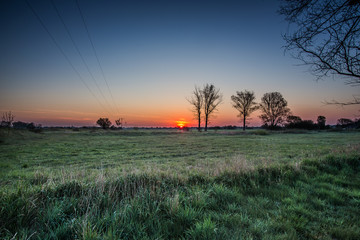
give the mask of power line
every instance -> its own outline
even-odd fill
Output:
[[[101,95],[104,99],[107,105],[111,108],[110,105],[107,100],[97,82],[94,76],[85,60],[71,34],[65,22],[60,13],[53,0],[51,0],[52,5],[56,12],[65,29],[75,48],[81,59],[87,70],[94,82]]]
[[[105,75],[105,74],[99,59],[94,45],[89,31],[83,14],[81,10],[80,6],[78,2],[78,0],[75,0],[76,3],[82,19],[84,25],[89,39],[95,56],[97,60],[97,62],[101,71],[102,75],[103,78],[106,84],[108,90],[110,94],[114,105],[118,113],[119,113],[117,106],[115,102],[114,98],[107,81]]]
[[[91,94],[96,100],[100,106],[108,112],[93,92],[89,87],[78,71],[77,71],[75,67],[60,46],[48,29],[40,17],[32,6],[28,0],[25,0],[25,1],[30,9],[36,17],[44,29],[50,37],[55,45],[61,53],[65,58],[69,64],[75,72],[81,81],[85,86]]]

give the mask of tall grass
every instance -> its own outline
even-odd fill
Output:
[[[163,131],[81,131],[45,131],[40,134],[22,131],[11,131],[0,137],[0,239],[359,239],[360,180],[359,167],[360,138],[358,132],[305,132],[301,134],[278,134],[274,132],[256,132],[245,134],[240,131],[225,131],[202,134],[195,132]]]
[[[17,186],[12,188],[2,188],[0,195],[0,238],[7,239],[166,239],[360,239],[360,154],[350,155],[333,155],[320,160],[308,160],[296,165],[282,165],[263,167],[247,167],[245,171],[235,170],[217,171],[210,175],[194,175],[187,178],[152,174],[107,175],[101,172],[90,181],[79,181],[74,177],[67,180],[67,173],[55,183],[51,176],[44,176],[40,172],[35,175],[33,181],[19,181]]]

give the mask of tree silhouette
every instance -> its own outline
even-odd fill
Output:
[[[208,125],[209,120],[211,116],[217,109],[217,108],[222,101],[222,96],[220,92],[220,89],[216,89],[214,85],[212,85],[206,84],[203,89],[202,92],[203,97],[204,101],[204,105],[205,125],[205,131],[207,131]]]
[[[287,117],[290,113],[290,109],[287,106],[287,102],[279,92],[271,92],[269,93],[265,93],[261,100],[260,106],[260,110],[264,113],[259,116],[262,120],[265,126],[266,125],[270,127],[268,128],[274,128],[281,124],[285,121]]]
[[[7,111],[9,112],[4,112],[2,116],[2,119],[1,126],[9,128],[11,127],[13,120],[14,122],[14,117],[15,117],[12,113],[11,111]]]
[[[305,1],[297,0],[284,0],[280,8],[280,14],[284,15],[290,26],[293,31],[286,34],[283,37],[287,44],[286,49],[296,53],[294,57],[302,61],[304,64],[309,65],[313,73],[319,77],[325,76],[329,74],[333,74],[345,77],[345,84],[356,86],[360,86],[360,1],[356,0],[344,0],[340,1],[328,0],[309,0]],[[333,104],[347,105],[356,104],[360,104],[360,97],[354,96],[353,100],[346,102],[340,102],[334,101]]]
[[[321,129],[325,129],[326,123],[326,117],[324,116],[318,116],[317,121],[318,127]]]
[[[288,115],[286,119],[287,125],[286,123],[286,127],[291,128],[295,128],[301,124],[302,123],[302,119],[298,116],[290,115]]]
[[[111,125],[111,123],[109,119],[107,118],[99,118],[96,123],[104,129],[108,129]]]
[[[204,103],[204,101],[202,91],[199,87],[195,86],[195,88],[192,95],[190,99],[187,99],[188,101],[192,106],[192,110],[198,123],[198,127],[197,128],[200,133],[201,129],[201,118],[202,110]]]
[[[245,90],[241,92],[237,91],[236,94],[231,96],[231,100],[233,101],[233,107],[239,111],[239,117],[242,119],[243,123],[243,131],[245,131],[246,125],[246,120],[250,115],[252,112],[256,111],[259,107],[255,101],[255,96],[254,92]]]
[[[16,121],[18,122],[13,122],[12,126],[13,126],[14,129],[26,129],[29,124],[29,123],[24,122],[20,121]]]
[[[121,129],[123,128],[123,123],[124,125],[123,118],[118,118],[120,119],[115,120],[116,125]]]
[[[355,122],[350,119],[345,118],[341,118],[337,120],[337,125],[343,127],[347,127],[353,124]]]

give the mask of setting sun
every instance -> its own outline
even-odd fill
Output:
[[[176,124],[178,128],[182,129],[187,126],[186,125],[187,123],[189,123],[183,120],[178,120],[180,121],[176,121]]]

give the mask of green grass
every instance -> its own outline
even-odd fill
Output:
[[[3,132],[0,138],[0,238],[9,239],[118,239],[360,239],[360,132],[320,132],[280,133],[255,131],[244,134],[240,131],[222,131],[202,133],[171,130],[77,131],[63,131],[46,131],[40,134],[23,131]]]

